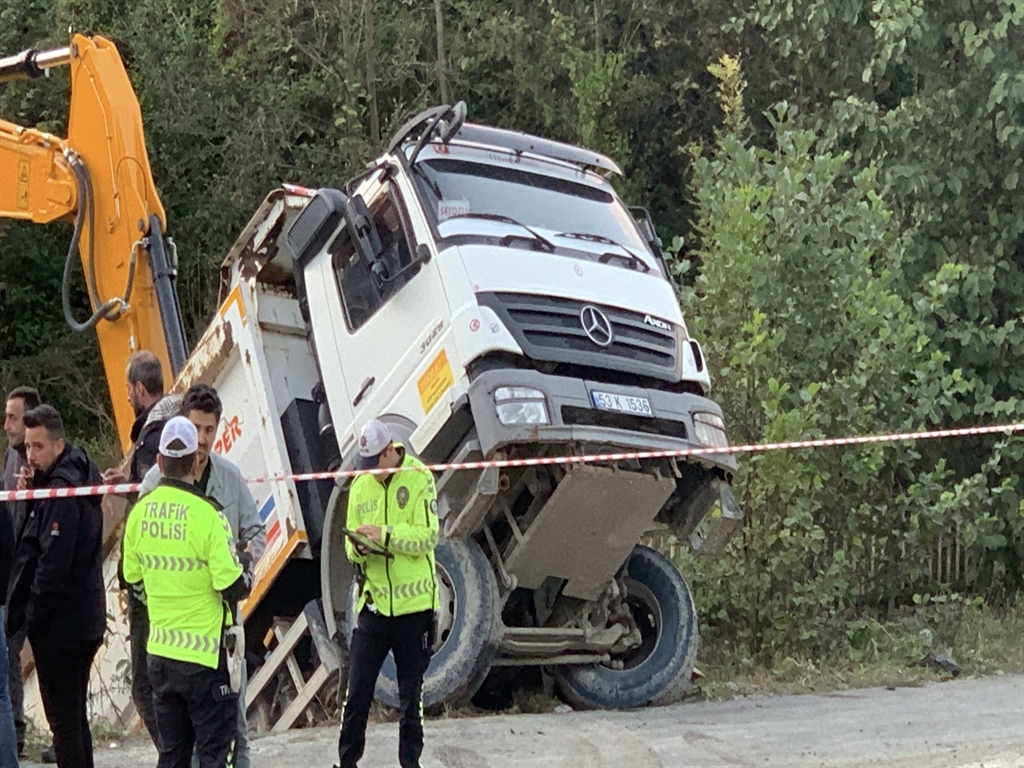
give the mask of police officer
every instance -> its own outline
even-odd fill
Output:
[[[239,559],[229,525],[221,512],[194,488],[198,442],[196,427],[180,415],[169,420],[162,430],[157,458],[163,477],[156,489],[141,499],[128,516],[124,541],[124,573],[126,580],[146,603],[150,627],[147,649],[159,737],[159,768],[188,768],[194,745],[201,768],[221,768],[228,765],[237,730],[237,693],[231,688],[223,642],[225,624],[234,614],[233,604],[247,595],[251,585],[251,560],[244,552]]]
[[[125,372],[126,389],[129,402],[136,416],[130,434],[133,445],[128,475],[117,468],[107,469],[103,475],[104,482],[111,484],[139,483],[150,468],[156,465],[159,441],[162,429],[168,419],[177,414],[180,396],[164,396],[164,372],[159,359],[151,351],[139,350],[130,357]],[[154,744],[159,746],[151,683],[148,674],[146,646],[149,630],[145,606],[136,598],[123,577],[123,562],[119,561],[118,570],[120,587],[127,592],[127,613],[130,639],[131,691],[133,702]],[[132,495],[128,500],[132,505],[136,499]]]
[[[360,568],[363,576],[357,604],[358,622],[351,641],[349,679],[339,741],[339,768],[354,768],[364,751],[366,724],[379,670],[390,651],[396,662],[400,704],[399,761],[402,768],[418,768],[423,747],[422,682],[432,654],[434,614],[439,605],[434,552],[439,537],[434,477],[420,461],[406,454],[404,447],[393,442],[389,426],[375,419],[361,430],[358,469],[403,469],[399,472],[359,475],[349,490],[346,527],[370,545],[346,538],[346,556]]]
[[[249,544],[254,563],[264,552],[266,538],[255,501],[238,467],[226,458],[212,451],[216,433],[222,414],[222,403],[215,389],[209,385],[200,383],[190,387],[181,400],[181,415],[190,420],[197,429],[198,447],[195,472],[197,489],[217,505],[229,523],[235,541],[242,546]],[[247,681],[243,663],[241,685],[239,691],[239,726],[233,758],[234,768],[251,768],[251,758],[247,732],[246,710],[244,701]],[[144,476],[138,494],[143,497],[157,487],[164,475],[155,464]],[[241,624],[240,613],[235,619]]]

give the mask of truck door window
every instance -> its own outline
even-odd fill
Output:
[[[405,269],[412,263],[412,251],[403,226],[399,208],[391,194],[382,193],[368,205],[383,248],[375,266],[357,257],[346,230],[342,230],[332,243],[329,250],[342,298],[347,325],[352,332],[360,327],[412,278],[414,271]]]

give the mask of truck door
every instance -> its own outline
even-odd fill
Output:
[[[424,399],[419,392],[425,369],[439,361],[443,337],[450,324],[450,311],[435,259],[416,263],[417,246],[426,247],[426,226],[409,215],[419,215],[414,207],[406,207],[395,182],[387,182],[368,192],[366,201],[383,248],[378,264],[368,264],[357,256],[346,231],[341,232],[329,247],[331,277],[342,309],[335,322],[337,341],[330,353],[336,354],[347,385],[348,403],[356,426],[385,413],[403,416],[417,427],[439,401],[434,396]],[[318,344],[318,352],[322,357],[326,350]],[[417,241],[416,229],[422,236]]]

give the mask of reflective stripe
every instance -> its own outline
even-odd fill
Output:
[[[434,587],[433,579],[427,578],[413,582],[401,584],[395,586],[393,591],[396,598],[411,598],[426,594],[432,591]]]
[[[411,598],[430,593],[434,588],[434,579],[426,578],[413,582],[396,584],[392,590],[394,598],[398,599]],[[380,604],[387,601],[389,596],[387,587],[384,585],[379,587],[373,584],[367,584],[368,588],[376,603]]]
[[[144,569],[190,572],[207,566],[207,561],[195,558],[165,555],[157,555],[139,554],[138,558]]]
[[[424,540],[419,541],[396,539],[392,539],[390,543],[390,550],[407,554],[424,554],[431,551],[436,547],[438,538],[437,534],[433,534]]]
[[[162,628],[151,624],[150,629],[149,642],[154,644],[207,654],[219,654],[219,639],[196,634],[182,630]]]

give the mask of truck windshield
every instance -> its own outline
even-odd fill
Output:
[[[506,166],[498,166],[452,159],[432,159],[418,162],[413,175],[426,212],[435,225],[463,216],[511,220],[532,229],[540,229],[560,240],[569,237],[563,244],[585,240],[616,244],[652,260],[649,249],[625,207],[611,193],[591,185]]]

